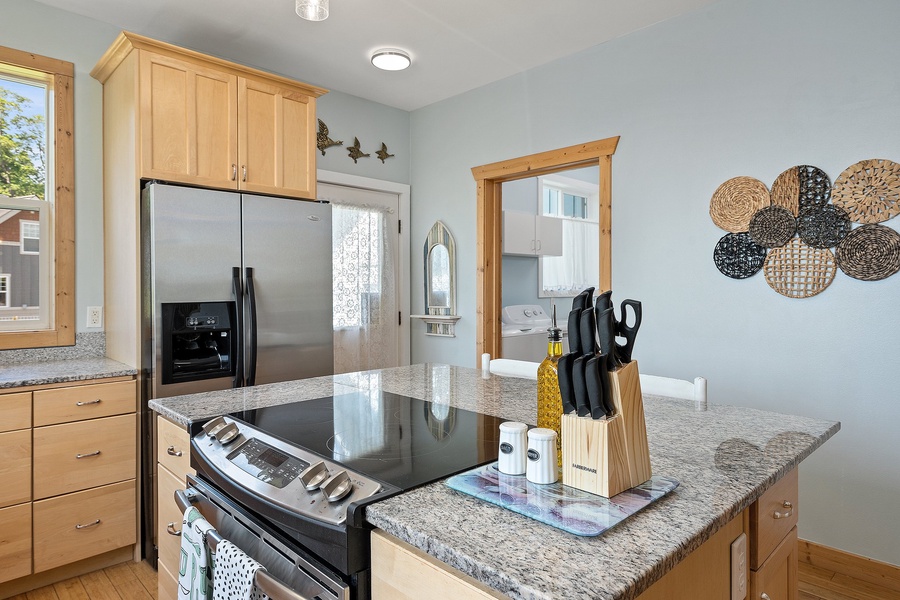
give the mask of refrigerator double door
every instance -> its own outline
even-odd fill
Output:
[[[333,374],[331,208],[329,204],[155,184],[145,189],[145,213],[150,223],[150,265],[149,282],[152,310],[154,372],[151,397],[161,397],[230,388],[234,382],[229,376],[192,382],[163,384],[161,379],[162,303],[235,301],[233,273],[238,266],[242,320],[242,357],[255,360],[255,384],[260,384]],[[254,368],[247,360],[236,368],[243,369],[245,381]],[[250,301],[251,280],[256,314]],[[256,324],[254,353],[252,324]]]

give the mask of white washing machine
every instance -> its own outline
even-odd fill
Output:
[[[552,324],[551,318],[540,305],[510,305],[502,309],[501,318],[502,358],[539,362],[547,356],[549,330]],[[563,340],[563,353],[568,353],[568,344],[565,320],[561,320],[557,308],[557,325],[562,330]]]

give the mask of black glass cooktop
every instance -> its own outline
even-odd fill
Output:
[[[405,490],[452,475],[497,459],[500,418],[386,392],[360,392],[234,413],[230,415],[282,440],[344,465],[352,470]]]

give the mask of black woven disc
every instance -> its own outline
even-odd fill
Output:
[[[747,232],[740,233],[729,233],[722,237],[716,245],[713,256],[715,264],[721,273],[733,279],[744,279],[756,274],[763,266],[767,253],[766,249],[753,241]]]
[[[850,233],[852,224],[845,210],[840,207],[830,204],[819,207],[801,208],[797,221],[797,231],[801,239],[809,245],[816,248],[833,248]]]
[[[801,212],[804,208],[815,207],[821,207],[825,205],[829,202],[831,195],[831,181],[827,174],[822,170],[816,167],[807,165],[798,166],[799,172],[799,208]]]
[[[888,227],[878,224],[867,224],[851,231],[839,244],[836,251],[837,266],[848,276],[865,281],[875,281],[887,278],[900,270],[900,233]]]
[[[749,227],[749,235],[756,244],[768,248],[773,248],[782,246],[790,240],[795,234],[797,222],[791,211],[785,207],[773,204],[757,211],[751,219]]]

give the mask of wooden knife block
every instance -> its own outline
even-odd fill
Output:
[[[614,372],[609,373],[610,389],[616,409],[616,415],[606,420],[594,420],[589,417],[579,417],[573,414],[562,415],[561,431],[562,441],[562,484],[606,497],[610,497],[647,481],[652,476],[637,361],[632,361]]]

